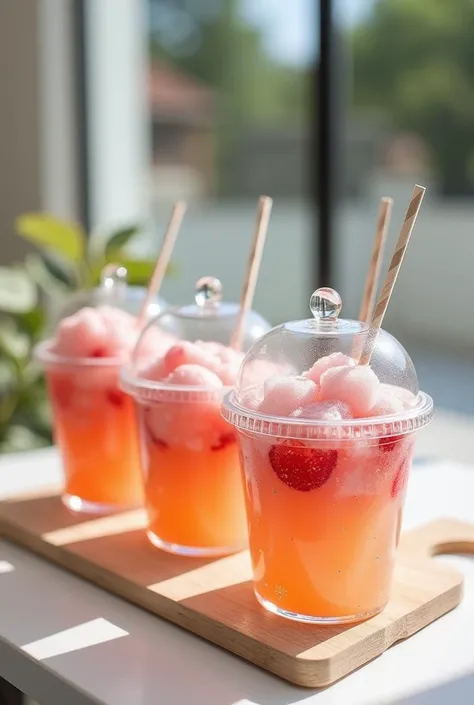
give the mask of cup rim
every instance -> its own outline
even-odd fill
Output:
[[[237,429],[259,435],[287,438],[297,440],[367,440],[411,433],[425,426],[432,420],[434,412],[434,401],[426,392],[418,391],[417,403],[411,408],[396,414],[355,419],[343,419],[330,422],[316,419],[306,419],[299,417],[285,417],[263,414],[244,407],[235,400],[235,391],[231,389],[224,396],[221,409],[222,417]]]
[[[212,389],[200,386],[165,384],[161,381],[152,380],[130,373],[126,367],[122,366],[119,375],[119,387],[137,401],[146,404],[150,403],[173,402],[202,402],[211,401],[220,403],[224,394],[233,388],[230,386],[224,386]]]
[[[66,356],[55,353],[51,349],[52,343],[52,339],[47,339],[34,346],[33,351],[33,358],[44,365],[68,366],[91,367],[121,367],[127,359],[127,355],[112,357],[82,357]]]

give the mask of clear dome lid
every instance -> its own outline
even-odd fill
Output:
[[[66,302],[57,307],[53,310],[49,320],[49,327],[53,332],[61,320],[72,315],[85,307],[95,308],[104,304],[112,305],[133,315],[138,315],[147,292],[145,287],[129,285],[127,280],[128,274],[126,268],[121,265],[110,264],[105,266],[101,273],[100,285],[92,289],[75,292],[66,297]],[[168,304],[163,298],[156,296],[152,300],[147,309],[147,317],[150,318],[158,315],[168,308]]]
[[[226,395],[222,411],[224,418],[242,430],[291,438],[369,438],[410,432],[428,423],[432,418],[433,402],[429,396],[420,391],[416,370],[405,348],[387,331],[380,329],[375,335],[367,323],[339,318],[342,302],[338,293],[328,288],[321,288],[311,295],[310,306],[313,317],[305,320],[291,321],[275,327],[258,340],[247,353],[241,365],[233,390]],[[357,364],[368,345],[372,347],[369,365]]]
[[[137,342],[130,364],[122,370],[121,383],[124,390],[143,400],[162,400],[166,398],[181,399],[196,400],[222,393],[235,382],[238,370],[245,353],[259,338],[271,329],[271,324],[254,310],[247,311],[243,323],[242,350],[234,350],[231,345],[231,338],[237,322],[240,310],[239,304],[222,300],[222,283],[214,277],[203,277],[196,282],[194,303],[179,307],[173,307],[152,318],[145,327]],[[173,350],[159,353],[153,364],[149,364],[150,358],[148,351],[152,350],[154,338],[159,334],[175,339]],[[204,372],[193,377],[179,376],[174,375],[170,383],[167,377],[184,365],[203,368]]]

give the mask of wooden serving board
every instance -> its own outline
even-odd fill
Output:
[[[150,545],[143,532],[144,513],[137,511],[96,519],[72,515],[61,503],[57,493],[11,499],[0,504],[0,534],[117,595],[170,621],[295,684],[308,687],[327,686],[381,654],[394,643],[411,635],[455,607],[462,598],[463,576],[451,567],[432,560],[434,554],[474,552],[474,526],[448,520],[437,521],[402,536],[391,601],[380,615],[354,626],[317,626],[293,623],[268,613],[257,604],[252,591],[249,558],[246,552],[225,558],[208,560],[177,557],[160,551]]]

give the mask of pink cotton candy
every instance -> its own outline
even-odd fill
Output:
[[[403,409],[407,410],[411,408],[415,405],[417,400],[416,395],[412,392],[404,388],[388,384],[381,384],[381,390],[385,393],[389,394],[393,398],[398,399],[402,405]]]
[[[175,345],[177,341],[176,337],[157,328],[150,328],[141,340],[138,347],[137,354],[142,361],[153,360],[159,357],[163,357],[173,345]]]
[[[309,378],[317,384],[319,384],[322,374],[333,367],[341,367],[343,366],[354,367],[356,363],[352,358],[340,352],[336,352],[326,356],[325,356],[317,360],[310,369],[303,373],[303,376]]]
[[[61,321],[58,326],[52,344],[52,349],[55,353],[68,357],[87,357],[91,358],[122,357],[131,353],[135,346],[140,332],[137,326],[136,318],[127,312],[111,306],[102,305],[96,308],[84,307],[77,312]],[[139,350],[139,356],[145,358],[158,354],[163,354],[171,345],[175,338],[157,329],[154,331],[148,331],[144,341]]]
[[[368,416],[384,416],[396,414],[402,412],[404,408],[402,401],[394,394],[381,386],[376,403],[369,413]]]
[[[200,341],[194,343],[187,341],[182,341],[169,348],[163,357],[158,359],[141,372],[141,376],[158,381],[164,380],[177,368],[184,365],[198,366],[213,373],[227,386],[232,385],[236,379],[242,358],[242,354],[218,343],[209,342],[204,343]]]
[[[293,412],[298,408],[309,404],[316,399],[318,389],[316,384],[311,380],[301,377],[290,377],[275,375],[265,381],[264,388],[264,397],[258,409],[260,412],[278,416],[287,416]]]
[[[178,367],[163,381],[168,384],[190,386],[213,388],[222,388],[222,383],[219,377],[211,371],[205,368],[195,364],[185,364]]]
[[[241,403],[243,407],[252,410],[257,410],[262,402],[264,394],[263,385],[249,390],[244,393],[241,398]]]
[[[169,446],[176,446],[198,452],[218,448],[223,436],[230,434],[232,428],[220,416],[220,402],[177,402],[148,407],[143,412],[144,429],[153,441],[163,443]]]
[[[335,401],[319,402],[319,401],[297,409],[290,415],[293,417],[303,418],[326,421],[328,422],[335,421],[339,421],[343,419],[352,419],[352,413],[350,408],[346,403]]]
[[[76,313],[64,319],[59,323],[52,346],[52,350],[59,355],[67,357],[110,357],[121,353],[123,348],[115,346],[114,341],[110,339],[105,321],[94,308],[85,307]]]
[[[380,384],[378,378],[369,366],[345,367],[333,367],[322,374],[320,381],[320,387],[318,397],[319,401],[331,401],[336,400],[344,402],[349,405],[355,418],[359,418],[367,416],[376,403],[378,398]]]

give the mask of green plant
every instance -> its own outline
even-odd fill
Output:
[[[37,252],[28,253],[25,262],[26,270],[35,282],[46,292],[61,290],[76,290],[91,289],[99,284],[101,270],[108,263],[118,263],[126,267],[128,274],[128,282],[132,285],[146,285],[154,267],[154,260],[132,258],[127,252],[127,246],[140,231],[139,226],[133,225],[114,232],[107,237],[100,237],[96,235],[86,236],[81,226],[73,222],[65,221],[44,213],[28,213],[19,217],[16,222],[16,230],[19,235],[37,247]]]
[[[0,267],[0,452],[9,452],[29,449],[50,445],[52,441],[50,413],[43,376],[39,367],[32,359],[32,348],[41,337],[45,321],[43,309],[39,303],[37,286],[30,278],[26,269],[19,264],[12,267]]]
[[[101,271],[105,264],[113,262],[126,266],[128,273],[128,280],[131,285],[147,285],[154,265],[153,260],[131,258],[127,253],[127,246],[139,230],[138,226],[125,227],[105,238],[94,236],[87,238],[82,228],[74,223],[60,220],[48,214],[29,213],[19,217],[16,223],[16,230],[19,235],[36,246],[37,251],[28,253],[23,264],[0,268],[0,453],[24,450],[50,445],[52,441],[52,424],[44,379],[41,369],[32,358],[33,347],[43,337],[48,323],[46,299],[77,291],[91,289],[99,284]]]

